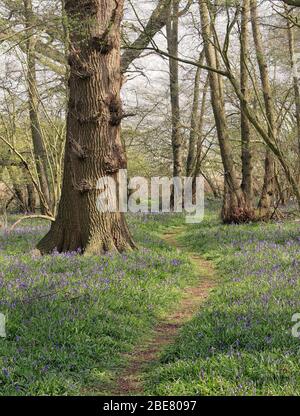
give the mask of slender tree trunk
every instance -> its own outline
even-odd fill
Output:
[[[202,158],[203,136],[204,118],[206,109],[207,93],[209,82],[208,75],[207,77],[204,86],[202,97],[199,119],[197,126],[197,139],[196,154],[194,168],[192,172],[193,178],[193,195],[197,194],[196,193],[196,180],[201,173],[204,177],[202,170]],[[208,179],[207,181],[211,187],[214,193],[214,191]]]
[[[252,125],[258,133],[262,138],[265,143],[271,150],[278,160],[286,176],[286,178],[291,186],[294,194],[297,199],[298,206],[300,207],[300,193],[298,184],[295,178],[293,170],[290,166],[286,158],[281,150],[276,143],[276,138],[262,126],[261,121],[257,116],[256,112],[250,107],[248,102],[244,100],[243,94],[240,89],[240,83],[236,79],[231,70],[226,59],[224,60],[228,74],[228,78],[238,98],[245,101],[245,105],[244,110],[246,115],[249,119]]]
[[[25,187],[26,189],[26,211],[31,214],[35,213],[36,209],[36,190],[33,183],[32,183],[30,175],[29,175],[27,170],[22,166],[22,171],[23,177],[27,179],[26,180],[27,183]]]
[[[169,61],[170,83],[171,110],[172,114],[172,138],[173,160],[173,177],[179,177],[183,175],[183,165],[182,142],[182,137],[180,129],[180,114],[179,91],[179,69],[178,60],[170,58]],[[167,31],[168,52],[171,56],[178,57],[178,24],[179,0],[172,0],[170,7],[170,14],[166,25]]]
[[[27,204],[25,191],[24,186],[23,186],[19,183],[17,181],[15,177],[15,173],[13,169],[12,165],[7,165],[9,166],[6,166],[9,177],[12,184],[12,189],[14,196],[13,198],[16,202],[18,211],[25,213],[27,212]]]
[[[297,129],[298,151],[298,181],[300,184],[300,93],[298,76],[297,71],[297,65],[295,51],[295,42],[294,29],[292,24],[287,18],[287,30],[289,47],[290,61],[293,74],[293,84],[295,100],[295,105],[296,109],[295,113],[297,125]],[[289,15],[289,11],[286,5],[285,10],[287,15]]]
[[[214,198],[217,199],[221,198],[221,196],[220,192],[218,188],[213,181],[213,179],[208,175],[203,172],[201,172],[201,173],[211,189],[213,193]]]
[[[16,198],[18,205],[18,209],[23,213],[27,213],[28,209],[26,198],[26,191],[24,187],[24,186],[15,183],[14,185],[13,183],[13,188]]]
[[[47,167],[48,163],[45,149],[43,141],[42,132],[38,115],[38,106],[39,100],[37,90],[36,65],[35,54],[35,43],[34,28],[35,20],[32,8],[32,0],[24,0],[25,23],[27,36],[26,50],[27,52],[27,75],[29,106],[29,112],[33,147],[36,166],[40,187],[46,203],[42,204],[41,209],[43,213],[50,214],[52,209],[51,202],[50,188],[47,175]]]
[[[270,138],[277,136],[276,120],[269,75],[268,66],[265,59],[262,37],[258,21],[257,6],[257,0],[251,0],[250,4],[251,6],[251,17],[253,36],[258,64],[259,67],[264,100],[268,125],[268,133]],[[261,197],[258,208],[259,213],[258,214],[261,219],[268,219],[272,213],[271,209],[273,201],[275,180],[275,175],[274,156],[269,146],[266,151],[265,164],[265,169],[264,182]]]
[[[123,13],[124,0],[84,0],[84,6],[82,0],[65,0],[65,9],[69,20],[70,34],[70,48],[69,61],[70,67],[68,112],[63,187],[56,220],[52,225],[51,230],[37,246],[42,253],[48,253],[56,248],[59,252],[81,250],[86,253],[99,254],[108,251],[124,251],[135,247],[124,217],[123,213],[100,213],[96,205],[99,192],[96,188],[97,180],[107,176],[116,180],[120,169],[126,168],[126,159],[120,136],[120,123],[123,116],[120,95],[122,80],[120,68],[120,25]]]
[[[28,199],[27,197],[28,202],[27,204],[29,213],[34,214],[36,210],[36,200],[35,189],[33,185],[34,184],[29,183],[28,185],[27,183],[27,193]]]
[[[276,170],[275,174],[276,192],[276,198],[279,204],[283,205],[287,205],[286,204],[288,200],[288,193],[284,181],[281,180],[278,170]]]
[[[241,140],[242,152],[241,156],[242,162],[242,185],[241,185],[248,208],[251,210],[253,209],[253,183],[252,174],[253,168],[252,164],[251,141],[251,127],[250,122],[244,111],[245,101],[241,99],[240,103],[241,107]],[[240,41],[241,45],[240,52],[240,66],[241,86],[241,90],[247,102],[249,99],[249,76],[247,64],[248,64],[249,50],[249,34],[248,25],[250,21],[250,0],[243,0],[241,12],[241,30]]]
[[[300,7],[300,0],[283,0],[287,5]]]
[[[245,201],[244,195],[242,190],[235,170],[233,154],[228,131],[225,109],[222,78],[216,72],[210,71],[209,78],[211,97],[211,101],[214,114],[218,137],[221,154],[224,170],[224,180],[225,186],[224,199],[222,213],[222,218],[224,222],[242,222],[250,220],[251,214],[248,210]],[[209,2],[199,0],[200,7],[202,34],[207,64],[211,67],[218,68],[215,49],[212,43],[212,37],[211,24],[208,6]]]
[[[187,160],[187,169],[186,167],[187,176],[190,177],[195,169],[195,167],[197,156],[197,144],[199,140],[199,129],[198,131],[199,123],[199,113],[198,115],[199,106],[200,90],[201,72],[202,72],[200,67],[197,67],[194,83],[193,103],[192,107],[191,120],[190,134],[189,141],[189,146]],[[200,55],[199,62],[202,66],[204,59],[204,51],[202,51]]]
[[[168,19],[169,15],[170,5],[173,0],[159,0],[156,2],[156,6],[143,30],[140,34],[128,48],[126,48],[122,55],[121,64],[122,71],[123,73],[127,72],[131,64],[135,59],[139,58],[143,51],[151,41],[156,34],[164,28]]]

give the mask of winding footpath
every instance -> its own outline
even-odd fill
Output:
[[[206,300],[210,292],[217,285],[217,280],[215,271],[211,262],[205,260],[200,256],[195,253],[188,252],[185,247],[179,244],[178,237],[185,232],[185,228],[181,227],[173,228],[161,237],[170,245],[176,247],[178,251],[182,251],[189,255],[191,261],[194,265],[197,273],[198,279],[197,285],[183,289],[183,298],[175,310],[173,310],[159,322],[154,329],[152,338],[143,345],[139,346],[133,353],[126,356],[128,359],[128,365],[116,381],[116,386],[113,390],[112,394],[119,396],[143,395],[143,374],[147,369],[147,367],[159,361],[159,359],[164,349],[175,341],[181,328],[188,322],[199,309],[200,305]]]

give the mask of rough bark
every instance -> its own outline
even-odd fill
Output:
[[[116,179],[118,171],[126,167],[126,159],[120,136],[120,125],[123,114],[120,97],[122,78],[120,66],[120,25],[123,13],[123,0],[65,0],[65,9],[69,20],[70,34],[70,47],[69,62],[70,66],[69,95],[63,186],[56,220],[52,225],[50,231],[38,245],[41,253],[48,253],[56,249],[60,252],[79,250],[85,253],[98,254],[108,251],[125,251],[135,247],[124,217],[123,213],[100,213],[96,205],[98,194],[96,184],[99,178],[107,176]]]

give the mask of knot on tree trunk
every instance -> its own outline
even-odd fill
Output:
[[[72,15],[76,18],[76,14],[85,15],[87,16],[96,15],[99,8],[97,0],[82,0],[78,1],[70,0],[65,0],[65,10],[69,13],[67,14]]]
[[[75,185],[75,189],[79,191],[81,194],[85,194],[86,193],[96,189],[96,187],[88,180],[83,179]]]
[[[90,123],[94,123],[96,124],[100,122],[102,120],[100,119],[105,119],[105,114],[100,112],[91,115],[87,117],[82,116],[84,115],[79,115],[77,118],[78,123],[81,125]]]
[[[107,54],[111,52],[114,48],[115,46],[115,42],[113,37],[106,34],[105,35],[97,36],[92,37],[90,41],[90,47],[94,50],[101,53],[102,54]]]
[[[112,97],[109,103],[110,120],[110,124],[113,126],[119,126],[121,122],[124,115],[122,108],[122,103],[120,99],[116,97]]]
[[[71,71],[71,73],[78,77],[79,78],[84,79],[88,79],[93,75],[93,71],[92,68],[81,60],[79,55],[79,51],[78,51],[72,50],[74,51],[71,51],[68,57],[68,63],[70,67]]]
[[[127,160],[123,147],[119,145],[115,144],[112,147],[110,154],[105,156],[104,159],[104,169],[106,174],[112,174],[117,172],[121,169],[126,169],[127,167]]]
[[[85,148],[78,143],[77,141],[72,138],[70,138],[69,143],[71,149],[74,154],[81,160],[83,160],[87,158],[87,154]]]
[[[103,54],[107,54],[111,52],[115,48],[119,46],[118,36],[117,38],[115,32],[116,24],[118,27],[118,21],[121,17],[120,13],[118,13],[119,7],[119,3],[115,0],[116,5],[111,14],[110,20],[106,28],[102,34],[94,35],[91,39],[89,43],[91,48]]]

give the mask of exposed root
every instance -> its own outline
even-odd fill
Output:
[[[256,217],[255,210],[247,208],[247,207],[242,208],[236,207],[238,208],[233,209],[229,211],[229,209],[225,214],[224,210],[222,213],[222,217],[223,223],[228,224],[240,224],[252,222],[256,221]]]
[[[69,252],[77,252],[86,255],[102,255],[109,252],[118,252],[120,253],[133,250],[137,248],[132,238],[126,223],[121,217],[119,219],[106,226],[101,227],[101,224],[96,230],[90,231],[91,235],[88,234],[84,228],[76,224],[66,226],[57,221],[53,223],[51,229],[43,239],[38,243],[37,248],[42,254],[50,254],[56,251],[60,253]]]

